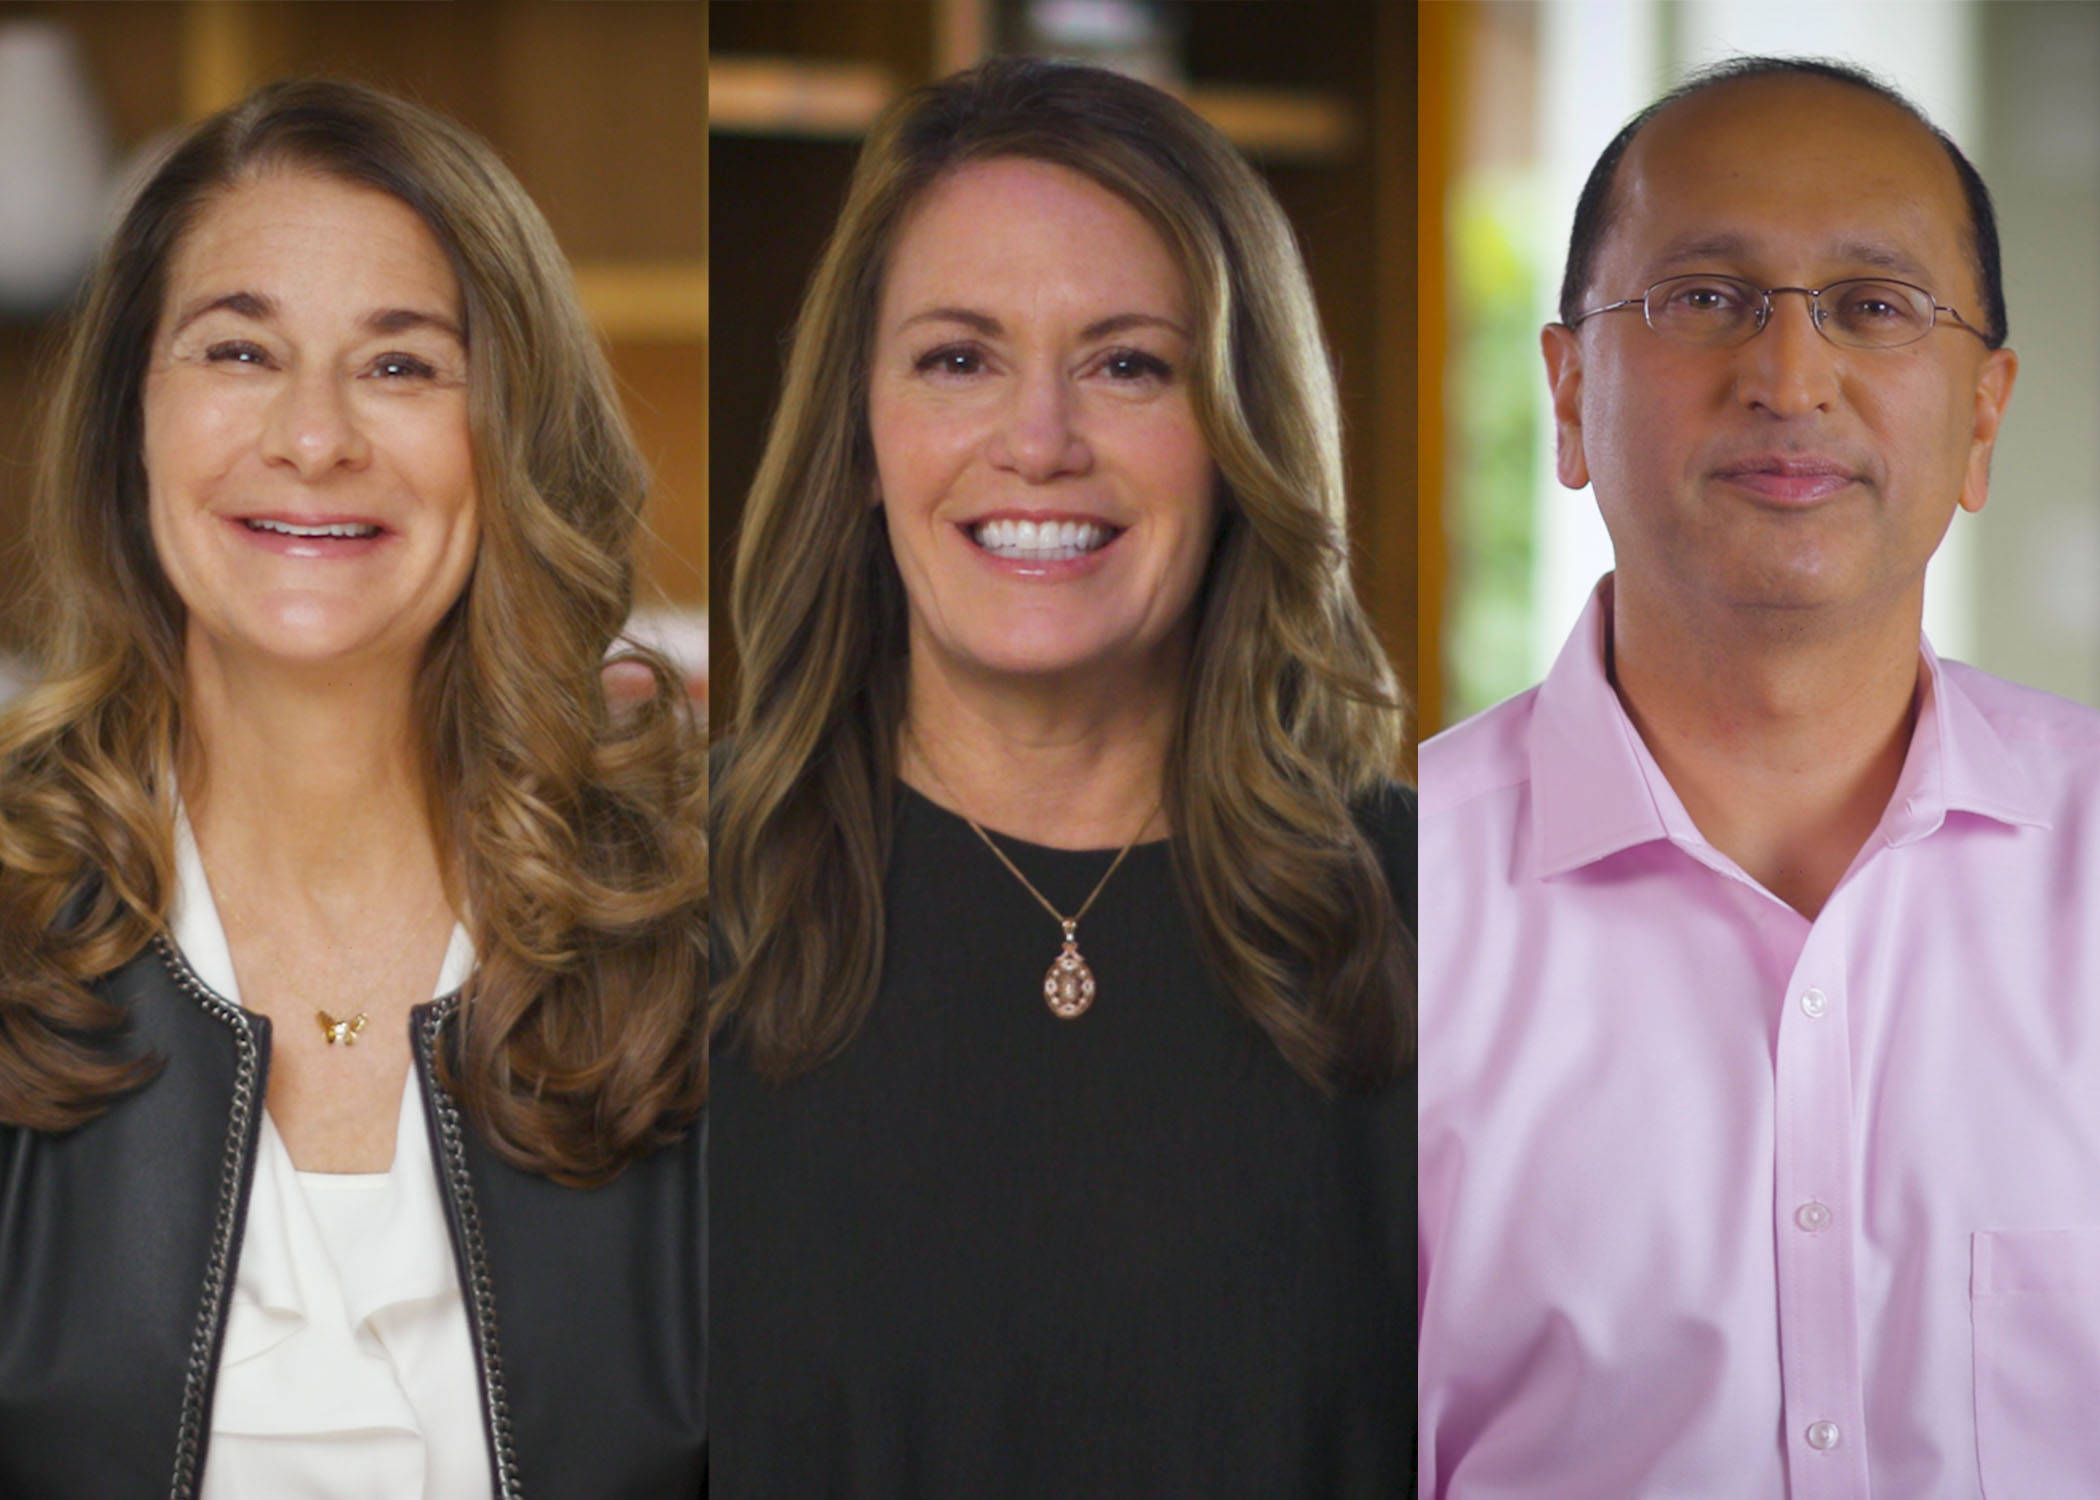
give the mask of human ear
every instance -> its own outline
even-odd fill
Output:
[[[1590,482],[1583,448],[1580,404],[1582,355],[1576,330],[1557,323],[1545,326],[1541,334],[1541,348],[1545,363],[1553,412],[1557,477],[1564,486],[1578,490]]]
[[[2011,350],[2001,348],[1988,352],[1978,372],[1972,410],[1972,423],[1967,468],[1959,502],[1962,508],[1973,513],[1981,510],[1987,500],[1990,461],[1999,428],[2013,389],[2018,369],[2017,355]]]

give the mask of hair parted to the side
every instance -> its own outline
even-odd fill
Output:
[[[1579,317],[1600,248],[1614,212],[1617,168],[1635,137],[1670,106],[1715,88],[1749,80],[1777,77],[1816,78],[1869,92],[1899,109],[1928,131],[1943,149],[1960,180],[1968,213],[1967,246],[1983,302],[1979,327],[1991,349],[2003,346],[2008,331],[1999,239],[1992,199],[1980,174],[1954,141],[1902,92],[1867,71],[1847,63],[1824,58],[1761,56],[1731,57],[1696,71],[1633,117],[1603,149],[1585,181],[1575,210],[1559,299],[1559,319],[1570,326]]]
[[[1350,584],[1337,398],[1305,269],[1287,221],[1261,179],[1220,134],[1164,92],[1094,67],[1003,58],[922,89],[893,107],[871,133],[798,320],[777,413],[744,511],[730,607],[742,663],[727,756],[717,769],[712,827],[718,967],[709,1020],[718,1044],[744,1047],[759,1073],[778,1082],[820,1064],[848,1044],[873,1002],[882,964],[882,894],[908,670],[905,598],[878,507],[865,403],[875,311],[899,228],[933,183],[964,163],[1016,156],[1067,167],[1132,204],[1159,235],[1187,279],[1195,312],[1191,385],[1195,413],[1221,477],[1221,526],[1197,605],[1199,620],[1164,785],[1180,893],[1216,978],[1302,1074],[1325,1087],[1378,1087],[1402,1070],[1412,1047],[1413,945],[1351,806],[1394,772],[1404,717],[1396,683]]]
[[[140,398],[172,255],[214,197],[270,171],[310,172],[388,193],[416,211],[444,251],[462,288],[481,537],[469,584],[430,642],[415,686],[433,822],[478,952],[444,1075],[490,1143],[514,1162],[566,1183],[598,1182],[689,1127],[705,1094],[705,760],[695,714],[667,663],[644,649],[620,650],[655,675],[656,692],[634,708],[609,709],[600,671],[629,614],[645,472],[561,252],[543,218],[492,150],[461,126],[421,107],[356,84],[315,80],[270,85],[192,130],[137,193],[105,250],[79,309],[46,424],[32,525],[41,582],[41,683],[0,714],[0,1122],[56,1131],[79,1125],[152,1076],[154,1059],[125,1059],[105,1043],[123,1018],[88,987],[161,933],[173,882],[173,800],[183,743],[184,609],[159,567],[148,525]]]

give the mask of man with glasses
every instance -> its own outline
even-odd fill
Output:
[[[1423,747],[1421,1003],[1421,1482],[1429,1496],[1571,1500],[2100,1496],[2100,714],[1936,658],[1920,636],[1925,567],[1957,508],[1980,510],[2013,377],[1989,196],[1962,153],[1898,95],[1852,69],[1796,60],[1744,59],[1694,79],[1633,121],[1599,159],[1576,211],[1560,316],[1542,337],[1563,483],[1593,485],[1617,558],[1546,682]]]

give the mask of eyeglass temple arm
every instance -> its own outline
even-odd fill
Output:
[[[1991,342],[1988,334],[1971,323],[1955,308],[1934,302],[1935,312],[1945,312],[1949,314],[1955,325],[1968,331],[1982,339],[1988,346]]]
[[[1625,299],[1606,305],[1586,310],[1580,313],[1568,323],[1568,327],[1577,327],[1590,318],[1603,313],[1633,307],[1645,307],[1645,294],[1641,297]]]

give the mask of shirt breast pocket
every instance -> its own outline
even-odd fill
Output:
[[[1972,1235],[1972,1325],[1978,1461],[1985,1500],[2089,1500],[2100,1495],[2100,1228],[1982,1231]]]

